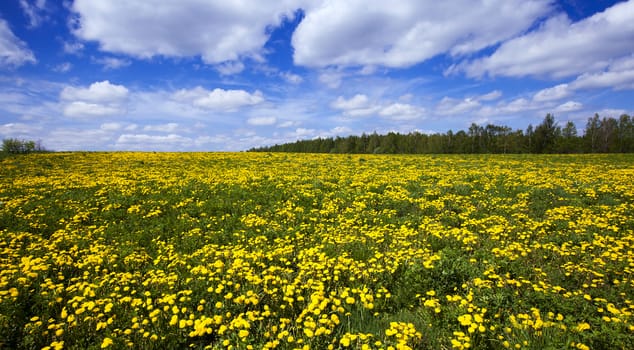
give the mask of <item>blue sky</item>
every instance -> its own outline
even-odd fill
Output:
[[[471,123],[506,125],[518,130],[541,123],[546,113],[553,113],[560,124],[573,120],[581,133],[588,118],[595,113],[608,117],[634,113],[634,1],[524,0],[379,1],[369,0],[324,1],[298,0],[263,1],[187,0],[120,0],[98,1],[7,0],[0,2],[0,137],[39,140],[51,150],[241,151],[252,147],[305,139],[377,132],[440,132],[466,130]]]

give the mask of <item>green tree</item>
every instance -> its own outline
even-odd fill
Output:
[[[584,135],[585,147],[588,152],[594,153],[598,152],[598,144],[600,129],[600,120],[599,116],[596,112],[593,117],[589,118],[586,124]]]
[[[560,128],[558,127],[554,117],[552,114],[548,113],[544,119],[542,123],[535,128],[535,133],[534,138],[535,140],[533,149],[535,153],[553,153],[555,150],[555,145],[558,138],[560,134]]]

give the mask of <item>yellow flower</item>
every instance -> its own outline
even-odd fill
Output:
[[[340,340],[340,344],[344,347],[349,347],[350,345],[350,338],[346,336],[345,336]]]
[[[469,314],[465,314],[463,315],[458,317],[458,320],[462,326],[467,326],[471,325],[472,321],[472,316]]]
[[[249,331],[243,329],[238,332],[238,336],[242,339],[246,338],[249,334]]]
[[[576,329],[578,332],[582,332],[582,331],[590,329],[591,327],[588,323],[584,322],[583,323],[579,323],[576,327]]]
[[[111,346],[113,344],[113,340],[111,338],[107,337],[105,338],[104,338],[102,343],[101,346],[102,349]]]

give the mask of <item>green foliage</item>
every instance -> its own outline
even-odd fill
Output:
[[[10,138],[8,139],[4,139],[2,143],[2,152],[6,154],[24,154],[38,152],[42,152],[46,151],[39,141],[25,140],[22,140],[14,138]]]
[[[319,138],[311,140],[299,140],[293,143],[251,149],[250,151],[261,152],[337,153],[376,154],[504,154],[533,153],[537,154],[568,153],[627,153],[634,152],[634,120],[625,113],[618,119],[595,116],[588,119],[584,135],[579,137],[575,124],[569,120],[562,129],[550,112],[538,126],[529,125],[526,131],[513,130],[509,127],[490,124],[481,126],[474,123],[465,131],[454,132],[450,130],[445,133],[423,134],[416,132],[405,134],[391,132],[385,135],[379,135],[375,132],[369,135],[328,138]]]

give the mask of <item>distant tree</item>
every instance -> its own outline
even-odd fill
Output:
[[[600,129],[600,120],[599,115],[595,113],[593,117],[589,118],[586,124],[584,135],[585,147],[588,152],[594,153],[598,152],[598,144]]]
[[[532,124],[529,124],[526,130],[526,142],[525,146],[527,152],[533,152],[533,148],[534,140],[533,142],[534,136],[534,129]]]
[[[634,118],[633,118],[626,114],[624,114],[619,117],[618,127],[619,133],[619,149],[618,151],[623,153],[628,152],[634,152]]]
[[[559,140],[557,147],[558,152],[563,153],[569,153],[578,152],[579,150],[577,131],[575,124],[572,121],[568,121],[564,127],[561,132],[561,137]]]
[[[604,117],[600,122],[599,131],[599,151],[603,153],[613,152],[618,149],[618,122],[613,118],[608,118]]]
[[[46,151],[42,145],[40,141],[25,140],[21,140],[14,138],[10,138],[8,139],[4,139],[2,143],[2,152],[9,154],[23,154],[37,152],[42,152]]]
[[[535,140],[533,149],[534,153],[553,153],[555,149],[555,145],[556,141],[560,134],[560,128],[558,127],[554,117],[552,114],[548,113],[544,119],[542,123],[535,128],[534,137]]]

